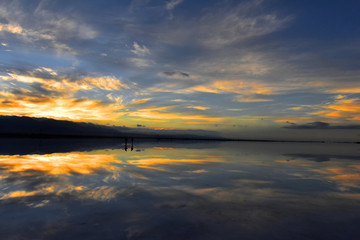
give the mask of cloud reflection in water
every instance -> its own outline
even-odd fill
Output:
[[[329,161],[321,162],[304,157],[313,154],[325,154],[324,149],[331,148],[333,152],[333,146],[293,144],[284,147],[284,143],[226,143],[207,148],[201,143],[197,149],[195,142],[189,149],[173,141],[172,147],[161,148],[160,143],[135,146],[143,151],[126,152],[121,149],[108,149],[83,152],[53,153],[49,154],[0,155],[1,196],[0,203],[0,232],[5,238],[50,239],[236,239],[285,239],[293,238],[325,239],[353,239],[360,234],[357,227],[360,222],[360,191],[358,154],[356,145],[348,145],[346,153],[329,154]],[[35,221],[36,225],[29,227],[30,223]]]

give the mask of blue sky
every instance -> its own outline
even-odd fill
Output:
[[[0,114],[45,117],[135,127],[139,125],[157,129],[202,129],[219,131],[227,136],[240,137],[246,136],[273,137],[281,132],[280,136],[309,135],[309,131],[281,128],[285,126],[297,126],[320,121],[329,123],[333,126],[353,126],[359,124],[360,118],[360,44],[360,18],[357,12],[360,6],[359,1],[282,1],[270,0],[236,1],[145,0],[119,1],[0,1]],[[323,136],[350,136],[343,127],[342,130],[321,131]],[[351,131],[352,137],[357,139],[358,133]]]

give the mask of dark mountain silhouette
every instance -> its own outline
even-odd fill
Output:
[[[115,126],[108,126],[83,122],[76,122],[61,120],[57,120],[46,118],[18,117],[20,116],[0,116],[0,136],[7,137],[134,137],[157,138],[196,139],[216,139],[220,138],[216,132],[200,130],[156,130],[144,128],[134,128]]]

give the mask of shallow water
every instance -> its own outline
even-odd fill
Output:
[[[304,143],[217,142],[185,141],[142,141],[135,139],[132,147],[130,138],[125,149],[125,140],[63,139],[59,140],[53,139],[0,139],[0,239],[195,239],[360,239],[360,144]]]

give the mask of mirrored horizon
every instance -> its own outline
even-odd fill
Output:
[[[18,154],[0,154],[1,191],[0,196],[0,233],[6,239],[17,238],[36,239],[221,239],[286,239],[292,238],[327,239],[354,239],[360,235],[357,227],[360,222],[359,212],[360,202],[360,158],[359,145],[353,144],[223,142],[182,141],[134,141],[133,151],[125,151],[123,142],[100,144],[97,150],[92,147],[68,152],[57,141],[58,152],[28,153],[21,148],[27,144],[19,144]]]

